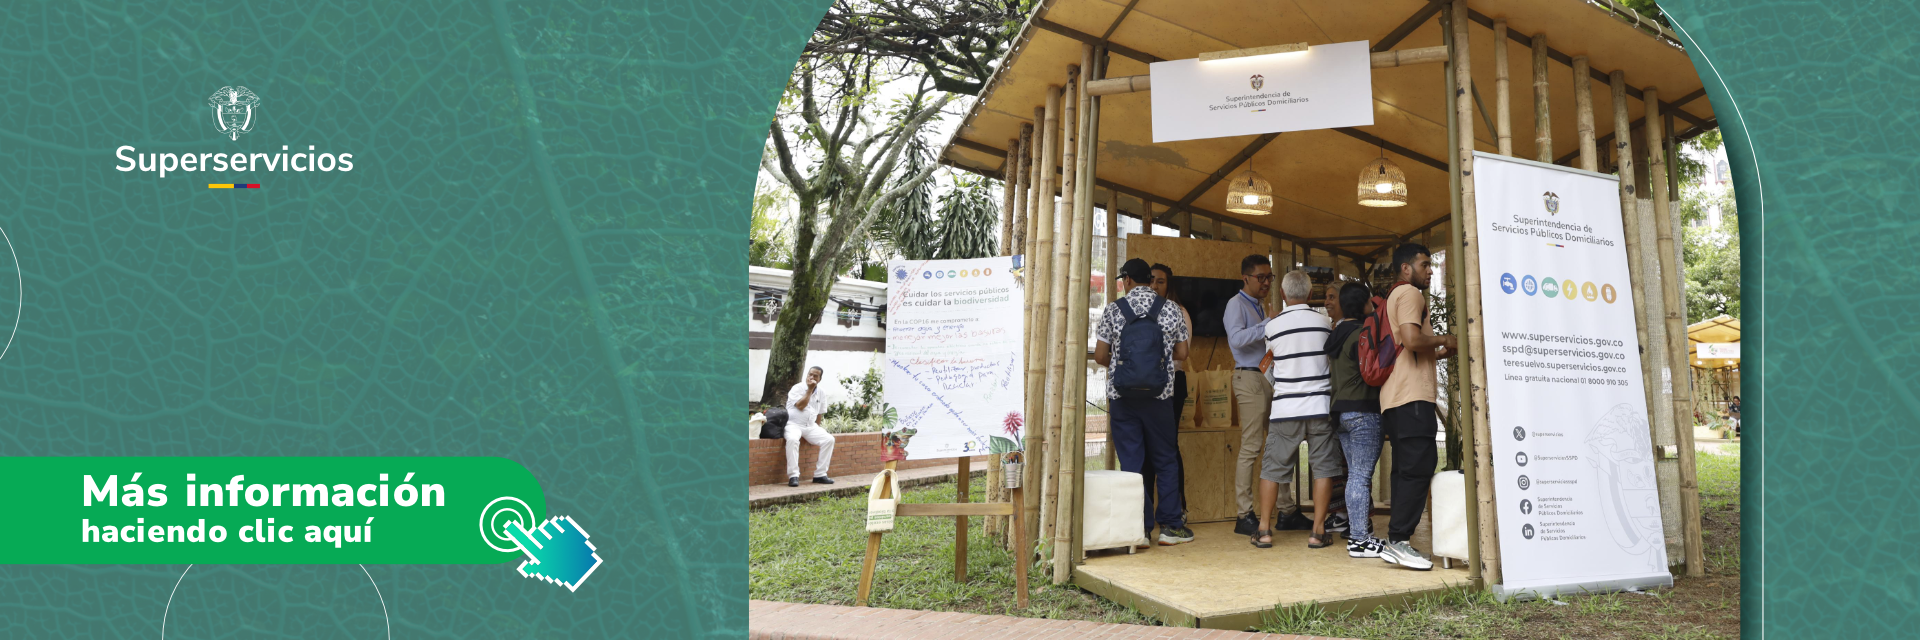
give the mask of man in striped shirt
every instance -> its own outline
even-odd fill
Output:
[[[1304,441],[1308,446],[1316,513],[1309,546],[1318,549],[1332,543],[1325,529],[1325,506],[1331,503],[1332,478],[1346,473],[1344,461],[1330,418],[1331,386],[1330,363],[1324,348],[1332,327],[1329,318],[1308,306],[1312,282],[1304,271],[1293,270],[1281,279],[1282,294],[1287,306],[1266,324],[1267,348],[1272,354],[1273,400],[1260,485],[1260,526],[1251,539],[1255,547],[1271,547],[1272,512],[1267,505],[1273,505],[1281,484],[1291,484],[1295,479],[1299,445]]]

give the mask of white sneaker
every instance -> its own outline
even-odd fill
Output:
[[[1432,569],[1433,563],[1429,558],[1416,550],[1406,541],[1395,541],[1386,543],[1380,552],[1379,557],[1388,563],[1402,566],[1410,569],[1426,571]]]
[[[1347,550],[1351,558],[1375,558],[1380,557],[1383,544],[1377,538],[1368,537],[1363,539],[1349,539],[1347,543]]]

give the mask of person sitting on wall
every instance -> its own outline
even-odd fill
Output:
[[[1168,308],[1176,305],[1154,293],[1150,286],[1153,278],[1148,262],[1130,258],[1119,270],[1130,289],[1124,297],[1106,305],[1096,331],[1097,341],[1094,358],[1100,365],[1108,367],[1107,384],[1110,423],[1109,437],[1122,471],[1142,473],[1144,483],[1151,467],[1154,486],[1146,486],[1145,529],[1150,539],[1156,522],[1160,527],[1159,545],[1175,545],[1192,541],[1195,534],[1186,527],[1181,489],[1182,477],[1172,396],[1174,392],[1174,361],[1186,359],[1191,330],[1183,314]]]
[[[799,487],[799,459],[800,441],[804,439],[819,448],[818,459],[812,483],[821,484],[835,484],[828,476],[835,441],[835,437],[817,424],[822,407],[819,397],[818,386],[824,373],[821,367],[815,366],[810,368],[804,382],[793,387],[789,393],[786,406],[788,418],[785,434],[788,483],[790,487]]]
[[[1308,546],[1315,549],[1329,546],[1333,538],[1324,528],[1331,501],[1332,478],[1346,474],[1345,461],[1329,417],[1332,389],[1326,343],[1331,331],[1329,319],[1308,306],[1312,280],[1304,271],[1293,270],[1281,279],[1282,294],[1287,306],[1265,325],[1266,347],[1273,354],[1271,410],[1260,487],[1260,527],[1249,537],[1256,548],[1272,547],[1273,505],[1282,484],[1290,485],[1295,480],[1301,442],[1307,443],[1315,510]]]

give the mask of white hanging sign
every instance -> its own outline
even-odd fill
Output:
[[[1724,359],[1740,359],[1740,343],[1735,343],[1697,343],[1697,349],[1698,357],[1703,360]]]
[[[1280,53],[1206,61],[1188,59],[1151,63],[1150,68],[1153,143],[1184,140],[1373,125],[1371,58],[1368,41],[1356,41],[1313,46],[1306,51]]]

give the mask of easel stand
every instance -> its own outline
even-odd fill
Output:
[[[1022,504],[1023,493],[1021,488],[1010,489],[1009,503],[970,503],[970,458],[960,457],[958,464],[958,494],[956,503],[940,504],[898,504],[895,517],[919,516],[956,517],[955,581],[964,583],[967,579],[967,541],[969,517],[1011,515],[1013,520],[1017,605],[1021,608],[1028,606],[1028,579],[1031,551],[1025,532],[1021,510],[1015,507]],[[855,606],[865,606],[870,595],[882,534],[877,532],[869,534]],[[893,498],[890,487],[882,487],[882,498]],[[885,469],[896,470],[897,461],[885,462]]]

